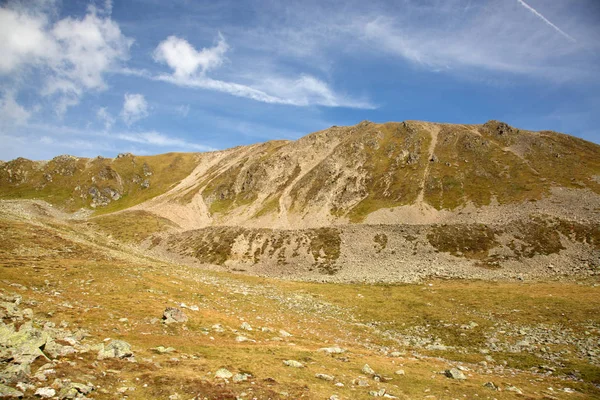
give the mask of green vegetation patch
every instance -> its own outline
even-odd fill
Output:
[[[378,234],[377,233],[374,237],[375,246],[376,250],[378,253],[382,251],[387,247],[388,239],[387,235],[382,233]]]
[[[317,229],[306,231],[310,239],[310,251],[315,260],[315,266],[322,274],[333,275],[338,272],[340,267],[335,265],[340,255],[341,240],[339,230],[335,228],[319,228]]]
[[[457,225],[435,225],[427,235],[427,238],[430,244],[439,251],[447,252],[455,256],[461,256],[470,259],[480,260],[487,258],[490,250],[499,245],[496,239],[497,232],[493,229],[483,224],[461,224]]]

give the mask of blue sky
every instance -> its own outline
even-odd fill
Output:
[[[353,125],[365,119],[378,122],[412,120],[479,124],[494,118],[524,129],[562,131],[600,144],[600,2],[596,0],[500,0],[296,1],[228,1],[156,0],[104,1],[0,0],[0,160],[22,157],[45,160],[64,153],[80,156],[114,156],[118,153],[154,154],[172,151],[205,151],[277,139],[296,139],[311,132],[335,125]]]

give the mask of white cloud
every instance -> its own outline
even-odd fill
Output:
[[[133,133],[125,133],[117,134],[116,138],[127,141],[142,144],[164,147],[174,147],[182,149],[204,151],[211,151],[215,149],[212,147],[189,142],[182,139],[165,135],[154,131],[149,132]]]
[[[215,151],[213,147],[194,142],[169,134],[155,131],[141,132],[96,130],[87,128],[79,128],[57,124],[43,124],[27,122],[20,126],[18,130],[7,133],[0,130],[0,142],[7,144],[0,147],[0,159],[6,160],[21,156],[36,159],[49,159],[59,154],[69,153],[79,156],[94,157],[98,155],[111,156],[127,151],[137,154],[154,154],[172,151]]]
[[[166,63],[170,68],[174,70],[174,76],[179,79],[202,75],[207,71],[217,68],[223,64],[224,56],[229,47],[223,36],[219,33],[217,44],[213,47],[209,48],[204,48],[197,52],[192,45],[184,39],[179,38],[175,36],[170,36],[158,45],[153,54],[155,61]]]
[[[25,14],[17,11],[5,8],[0,8],[0,55],[0,74],[4,74],[11,73],[23,64],[30,63],[37,63],[54,56],[57,52],[56,44],[46,32],[47,26],[47,21],[44,17]]]
[[[110,130],[115,121],[115,118],[108,112],[106,107],[101,107],[103,108],[99,108],[96,114],[97,117],[104,125],[105,130]]]
[[[560,81],[591,76],[592,68],[580,62],[574,63],[574,57],[581,56],[584,47],[574,44],[571,37],[558,30],[560,37],[548,33],[548,29],[540,20],[540,14],[527,12],[516,2],[505,2],[477,3],[467,10],[460,3],[449,1],[442,7],[419,7],[411,4],[397,19],[381,15],[368,20],[356,19],[356,32],[361,32],[364,43],[374,49],[402,57],[418,66],[435,71],[461,72],[467,70],[471,72],[476,69],[489,72],[506,72]],[[424,19],[430,23],[423,24]]]
[[[80,18],[67,17],[60,20],[54,18],[57,10],[43,2],[36,7],[35,3],[28,7],[22,7],[16,2],[0,8],[0,75],[7,75],[17,79],[33,69],[41,73],[44,81],[41,93],[46,96],[57,96],[55,112],[63,115],[67,108],[78,103],[82,95],[87,91],[97,91],[106,89],[104,75],[128,59],[129,49],[134,40],[123,35],[117,23],[110,18],[110,1],[106,8],[101,10],[91,6],[86,15]]]
[[[143,95],[139,94],[130,94],[128,93],[124,95],[124,102],[122,111],[121,116],[127,125],[130,125],[141,119],[146,118],[149,114],[148,109],[148,105]]]
[[[25,124],[31,116],[31,112],[27,110],[19,104],[17,102],[14,97],[14,93],[10,92],[5,92],[0,100],[0,131],[6,131],[11,126]]]
[[[171,36],[159,44],[154,53],[155,61],[164,62],[173,70],[173,74],[163,74],[153,77],[153,79],[172,83],[179,86],[211,90],[266,103],[300,106],[318,105],[331,107],[376,108],[367,101],[358,100],[337,94],[330,88],[328,84],[310,75],[302,75],[297,78],[292,78],[277,76],[262,77],[258,76],[250,77],[254,82],[250,85],[215,79],[206,76],[206,72],[216,68],[223,63],[225,53],[229,47],[221,33],[216,46],[196,51],[186,40]]]

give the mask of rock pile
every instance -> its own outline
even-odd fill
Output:
[[[48,378],[56,373],[55,367],[59,364],[58,360],[68,356],[98,351],[97,360],[109,358],[127,358],[133,361],[133,353],[129,344],[119,340],[113,340],[107,344],[91,345],[85,342],[89,335],[82,329],[68,330],[66,322],[57,327],[52,322],[35,319],[33,311],[29,308],[21,309],[22,297],[18,295],[0,295],[0,398],[18,398],[36,396],[40,398],[83,399],[96,388],[92,384],[73,382],[68,379],[56,379],[48,386]],[[33,372],[34,364],[39,358],[47,362]]]

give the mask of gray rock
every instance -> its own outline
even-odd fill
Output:
[[[315,376],[316,378],[328,381],[333,381],[335,378],[333,376],[321,373],[317,373]]]
[[[133,353],[131,349],[131,345],[124,341],[120,340],[112,340],[107,346],[102,345],[97,358],[101,360],[109,358],[124,358],[133,356]]]
[[[284,363],[284,365],[295,368],[303,368],[304,366],[303,364],[297,361],[293,360],[286,360],[282,362]]]
[[[362,368],[361,370],[364,374],[369,375],[376,375],[375,371],[367,364],[365,364]]]
[[[233,377],[233,373],[228,370],[225,368],[221,368],[215,372],[215,377],[218,378],[225,379],[229,379]]]
[[[459,380],[466,380],[466,377],[463,372],[456,368],[452,368],[447,370],[443,373],[449,378]]]
[[[394,374],[399,375],[405,375],[405,371],[402,369],[400,369],[394,372],[396,373]]]
[[[152,348],[153,351],[159,354],[163,354],[170,353],[175,351],[175,349],[171,347],[157,346],[159,347]]]
[[[86,395],[92,392],[96,388],[91,384],[71,383],[69,382],[61,388],[58,397],[61,399],[70,399],[81,398],[81,395]]]
[[[242,330],[251,331],[253,330],[251,326],[248,322],[243,322],[240,327]]]
[[[56,393],[55,389],[48,387],[44,387],[42,388],[38,388],[35,393],[35,395],[44,398],[49,398],[54,397]]]
[[[279,330],[279,334],[280,336],[285,338],[286,337],[293,337],[291,336],[293,335],[288,332],[284,330]]]
[[[236,383],[247,381],[251,376],[250,374],[240,373],[238,373],[233,376],[233,382]]]
[[[505,390],[511,392],[513,392],[519,394],[523,394],[522,390],[517,387],[510,385],[512,386],[507,386]]]
[[[165,309],[162,320],[165,324],[178,323],[184,323],[188,321],[188,318],[182,310],[174,307],[169,307]]]
[[[353,380],[353,384],[360,387],[366,387],[370,386],[369,382],[364,378],[358,378]]]
[[[0,383],[0,397],[3,398],[20,398],[24,396],[24,394],[18,390],[15,389]]]
[[[346,350],[342,348],[335,346],[337,347],[329,347],[321,348],[317,351],[322,352],[324,352],[328,354],[341,354],[345,352]]]
[[[493,382],[489,381],[490,382],[486,382],[483,386],[492,390],[498,390],[498,388]]]

